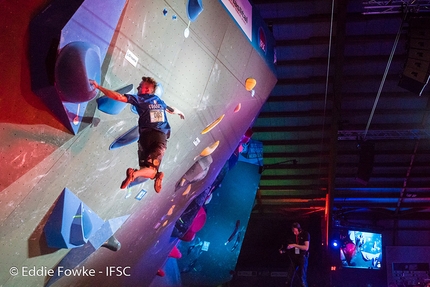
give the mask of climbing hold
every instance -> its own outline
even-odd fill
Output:
[[[219,145],[220,141],[219,140],[215,142],[209,146],[204,149],[200,154],[201,157],[204,157],[209,155],[213,153]]]
[[[253,78],[247,78],[245,82],[245,87],[247,91],[252,91],[256,85],[256,80]]]
[[[211,130],[221,122],[225,115],[224,113],[222,116],[221,116],[217,119],[207,126],[203,130],[201,133],[201,134],[205,134],[209,132]]]
[[[235,107],[234,112],[234,113],[238,112],[241,108],[241,103],[240,103]]]

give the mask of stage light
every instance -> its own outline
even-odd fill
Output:
[[[336,248],[340,245],[339,244],[337,240],[335,240],[332,242],[332,246]]]

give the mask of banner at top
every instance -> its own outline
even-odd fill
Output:
[[[252,6],[248,0],[221,0],[221,1],[227,9],[249,39],[252,43]]]

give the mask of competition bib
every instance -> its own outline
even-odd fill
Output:
[[[151,110],[150,113],[150,119],[151,123],[162,122],[164,122],[165,121],[164,114],[163,110]]]

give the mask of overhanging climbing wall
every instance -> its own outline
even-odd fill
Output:
[[[83,115],[80,131],[75,136],[58,124],[58,118],[43,106],[31,90],[29,76],[2,78],[2,85],[20,87],[11,98],[2,98],[2,103],[9,107],[2,123],[1,135],[2,169],[0,200],[3,207],[0,213],[0,246],[2,255],[10,260],[1,262],[0,284],[21,286],[43,284],[45,277],[29,277],[21,271],[28,267],[52,269],[68,253],[67,249],[50,249],[44,240],[43,228],[62,190],[67,187],[104,221],[131,214],[127,220],[115,234],[122,246],[117,253],[102,247],[90,254],[82,266],[98,271],[97,276],[64,276],[57,281],[58,286],[94,284],[106,277],[116,286],[152,282],[157,272],[164,264],[174,242],[171,237],[174,224],[191,201],[212,184],[224,164],[237,147],[243,135],[250,126],[276,82],[273,67],[239,27],[220,1],[203,1],[204,9],[192,23],[187,16],[187,1],[143,1],[131,0],[126,3],[101,68],[101,84],[109,88],[118,89],[134,83],[135,88],[143,75],[154,77],[163,87],[162,99],[184,112],[186,120],[169,115],[172,133],[161,168],[166,174],[161,194],[155,194],[151,180],[135,186],[128,190],[121,190],[119,186],[128,167],[137,167],[136,143],[112,150],[108,149],[112,142],[137,124],[137,116],[128,106],[117,115],[107,114],[98,110],[95,99],[89,102]],[[28,6],[8,3],[1,21],[16,27],[7,36],[16,43],[26,41],[23,19],[29,24],[32,15],[43,10],[45,1],[38,1]],[[213,160],[204,178],[192,184],[190,190],[177,189],[176,184],[195,162],[203,150],[219,140],[219,145],[211,155]],[[132,276],[107,276],[105,266],[119,266]],[[25,64],[25,46],[11,45],[10,49],[18,49],[26,70],[30,66]],[[245,79],[255,78],[257,83],[252,92],[245,89]],[[209,132],[202,134],[203,129],[223,115],[222,120]],[[12,75],[17,75],[22,67],[10,67]],[[17,274],[8,273],[12,266],[19,268]],[[189,36],[185,37],[184,32],[189,23]]]

